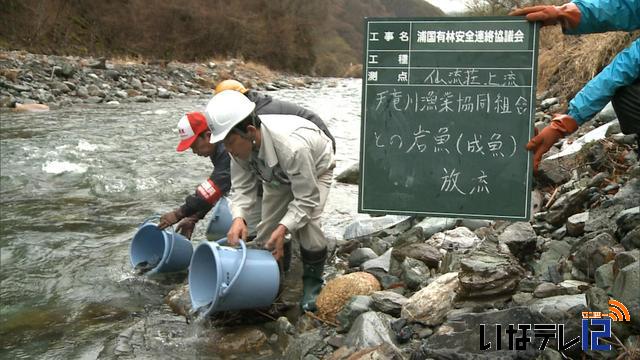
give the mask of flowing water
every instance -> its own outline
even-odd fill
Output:
[[[0,113],[0,205],[0,267],[0,358],[117,358],[109,346],[120,333],[144,318],[149,324],[160,318],[182,323],[184,319],[172,313],[164,303],[163,296],[182,279],[171,278],[152,280],[134,275],[128,256],[129,241],[144,218],[174,209],[211,172],[211,163],[188,152],[176,153],[178,135],[175,126],[183,112],[202,109],[208,98],[183,98],[154,104],[85,105],[42,113]],[[297,103],[315,111],[325,120],[338,142],[336,174],[358,160],[359,151],[360,81],[327,79],[312,88],[271,92],[275,97]],[[357,190],[355,186],[337,185],[332,189],[324,214],[325,232],[330,236],[340,238],[345,227],[356,215]],[[159,343],[166,343],[170,337],[176,345],[171,355],[180,358],[206,357],[207,347],[193,350],[185,334],[174,334],[167,327],[158,329]],[[143,357],[160,358],[167,356],[167,349],[148,345]],[[205,221],[199,223],[193,238],[194,243],[204,239]],[[195,327],[187,332],[198,332]]]

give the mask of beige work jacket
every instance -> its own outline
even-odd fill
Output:
[[[260,115],[261,125],[261,144],[258,152],[253,154],[251,160],[246,161],[232,157],[231,164],[231,180],[232,184],[231,201],[232,218],[246,218],[258,199],[257,190],[257,181],[261,180],[264,186],[290,186],[294,199],[289,203],[287,212],[280,222],[291,232],[295,231],[308,223],[312,211],[319,203],[318,177],[335,166],[335,161],[331,141],[315,124],[303,118],[293,115]]]

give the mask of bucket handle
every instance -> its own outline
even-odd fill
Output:
[[[175,230],[172,224],[168,227],[166,227],[171,229],[171,231],[168,231],[171,235],[170,247],[166,259],[170,259],[173,251],[175,240]],[[150,216],[143,220],[142,224],[139,227],[139,228],[152,221],[153,220],[160,219],[162,215],[156,214]]]
[[[243,240],[239,240],[242,250],[242,256],[240,265],[237,270],[230,282],[228,284],[222,283],[221,286],[221,291],[219,296],[222,297],[226,296],[238,278],[240,274],[244,267],[246,261],[247,253],[246,245]],[[215,242],[219,244],[226,243],[228,239],[224,238]]]

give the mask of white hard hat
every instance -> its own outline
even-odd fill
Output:
[[[233,127],[250,115],[255,108],[255,104],[248,99],[245,95],[237,91],[229,90],[225,90],[215,95],[206,106],[205,115],[207,119],[207,123],[211,131],[210,143],[216,143],[223,140]]]

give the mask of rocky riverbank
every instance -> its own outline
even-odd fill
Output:
[[[15,104],[44,104],[53,109],[82,103],[91,104],[104,103],[109,104],[160,101],[185,96],[210,96],[215,86],[219,81],[230,78],[237,79],[248,87],[260,90],[273,90],[308,86],[314,82],[313,78],[289,75],[272,71],[263,66],[236,59],[203,63],[148,63],[115,59],[70,57],[31,54],[17,51],[0,51],[0,108],[15,107]]]
[[[533,196],[534,216],[530,222],[520,222],[388,216],[356,222],[345,228],[344,239],[338,241],[325,287],[318,300],[319,310],[316,315],[282,316],[271,312],[274,322],[263,318],[263,327],[232,326],[219,323],[226,315],[211,321],[225,327],[226,342],[216,342],[216,356],[223,358],[264,358],[353,360],[360,359],[562,359],[562,353],[570,358],[635,359],[640,357],[640,204],[640,167],[635,150],[635,139],[621,134],[615,115],[608,107],[566,143],[581,144],[580,136],[597,128],[602,130],[602,137],[571,154],[542,161]],[[605,341],[613,347],[610,351],[581,350],[582,313],[610,313],[610,298],[625,304],[631,321],[612,321],[612,336]],[[168,302],[179,314],[188,311],[188,289],[183,287],[171,293]],[[516,327],[515,337],[523,339],[520,351],[509,350],[510,339],[506,331],[510,326],[530,326],[526,336]],[[557,100],[546,99],[539,102],[539,127],[549,121],[548,111]],[[553,324],[553,336],[542,351],[539,324]],[[558,349],[575,339],[575,343],[563,351]],[[293,272],[287,281],[300,281]],[[497,324],[500,328],[500,341],[496,336]]]

